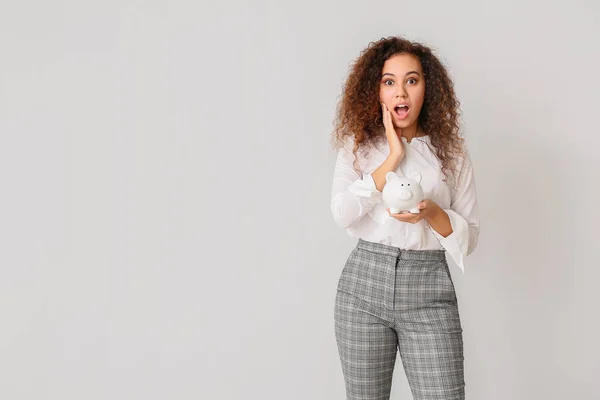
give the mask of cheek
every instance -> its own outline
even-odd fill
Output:
[[[416,97],[412,97],[413,107],[414,108],[420,111],[422,109],[423,101],[423,97],[418,97],[418,96]]]
[[[425,92],[424,88],[420,88],[416,91],[415,96],[415,98],[416,102],[420,108],[422,105],[424,100],[424,96]]]
[[[393,96],[393,91],[388,87],[383,86],[383,87],[380,88],[379,93],[380,100],[385,100]]]

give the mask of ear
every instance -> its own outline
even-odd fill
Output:
[[[386,174],[386,183],[398,178],[398,176],[395,172],[391,171]]]
[[[422,175],[418,172],[413,172],[410,177],[412,179],[416,181],[420,184],[422,179]]]

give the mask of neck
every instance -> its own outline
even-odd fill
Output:
[[[410,143],[413,138],[419,136],[423,135],[422,134],[418,128],[418,124],[416,121],[415,123],[408,127],[404,128],[395,128],[397,134],[400,138],[402,136],[406,138],[408,143]]]

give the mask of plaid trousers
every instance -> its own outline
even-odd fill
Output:
[[[396,355],[399,351],[414,400],[464,400],[465,392],[462,330],[454,286],[443,250],[402,250],[396,247],[360,239],[347,259],[339,279],[334,308],[335,334],[345,382],[347,400],[389,400]]]

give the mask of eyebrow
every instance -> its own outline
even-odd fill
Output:
[[[410,74],[414,73],[420,76],[420,74],[416,71],[411,71],[409,72],[408,72],[404,75],[406,76]],[[386,75],[390,75],[394,77],[395,77],[395,75],[391,73],[384,73],[382,76],[382,77]]]

